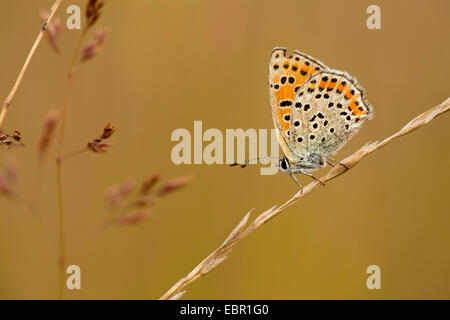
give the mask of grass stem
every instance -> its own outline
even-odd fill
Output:
[[[341,161],[344,166],[340,165],[333,166],[325,175],[320,178],[320,182],[315,180],[299,191],[283,204],[278,207],[275,206],[260,214],[248,225],[250,214],[253,210],[247,213],[222,244],[203,260],[188,274],[176,283],[163,295],[159,298],[160,300],[173,299],[179,299],[185,292],[184,288],[189,284],[208,273],[224,262],[233,248],[239,243],[266,223],[282,213],[284,210],[294,204],[307,195],[319,188],[322,184],[350,171],[355,166],[366,156],[377,150],[396,139],[413,131],[425,125],[438,116],[450,111],[450,98],[447,98],[444,102],[431,108],[425,112],[419,115],[408,123],[396,133],[379,142],[368,143],[351,155]]]
[[[64,291],[65,283],[64,279],[65,263],[65,249],[64,214],[63,192],[62,169],[62,164],[64,159],[62,156],[62,152],[68,107],[70,90],[72,82],[78,63],[78,58],[84,38],[86,29],[84,29],[81,34],[73,54],[72,61],[68,72],[65,92],[61,117],[61,121],[59,133],[59,140],[56,159],[56,183],[58,207],[58,237],[59,249],[58,253],[59,257],[59,275],[58,279],[59,287],[59,299],[64,299]]]
[[[0,128],[4,121],[10,106],[15,95],[21,83],[25,73],[29,66],[30,62],[36,51],[47,28],[60,4],[63,0],[56,0],[49,12],[47,17],[43,23],[41,27],[38,35],[31,49],[17,78],[10,92],[4,102],[2,109],[0,113]]]

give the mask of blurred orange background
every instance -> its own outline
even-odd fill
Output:
[[[331,67],[349,72],[366,88],[376,116],[335,157],[340,160],[367,142],[382,139],[393,133],[418,114],[445,100],[449,96],[450,44],[447,38],[450,30],[449,1],[283,1],[215,1],[137,0],[129,1],[107,1],[97,27],[107,26],[109,30],[103,53],[81,66],[74,79],[70,98],[64,151],[72,151],[98,135],[108,121],[120,127],[111,139],[116,145],[105,155],[85,153],[63,163],[67,263],[81,266],[82,289],[65,292],[66,299],[156,299],[218,246],[251,207],[259,213],[290,198],[298,188],[286,175],[260,176],[257,166],[242,170],[224,165],[173,165],[170,159],[172,130],[179,128],[193,129],[193,120],[203,120],[203,128],[273,128],[267,84],[267,64],[272,47],[283,46],[310,54]],[[449,163],[450,159],[448,113],[367,157],[352,171],[327,184],[286,211],[236,247],[227,261],[209,274],[190,285],[184,299],[450,299],[450,266]],[[47,160],[42,176],[36,217],[22,204],[0,197],[0,299],[49,299],[57,297],[57,209],[54,162]],[[13,156],[20,165],[20,194],[30,198],[37,169],[37,147],[44,117],[51,108],[62,108],[67,67],[81,31],[65,29],[66,7],[78,3],[84,11],[86,1],[64,1],[55,16],[62,19],[61,58],[53,52],[44,38],[33,59],[4,123],[4,129],[21,131],[28,148],[0,149],[0,163]],[[192,184],[156,205],[151,218],[135,226],[98,228],[109,215],[102,200],[106,187],[134,175],[139,180],[160,172],[164,180],[183,175],[193,176]],[[1,71],[0,95],[6,97],[40,28],[39,9],[50,9],[53,0],[20,0],[0,2]],[[366,289],[366,268],[370,265],[381,266],[381,290]],[[381,6],[381,30],[368,30],[366,8],[373,3]],[[299,177],[305,185],[308,177]]]

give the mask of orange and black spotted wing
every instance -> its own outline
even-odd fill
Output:
[[[286,141],[294,154],[303,157],[313,152],[324,156],[332,155],[343,146],[355,135],[365,122],[373,116],[373,109],[366,97],[365,91],[355,78],[344,72],[336,70],[324,70],[309,78],[300,88],[295,96],[290,116],[293,120],[290,135]]]
[[[272,50],[269,66],[269,74],[268,79],[273,121],[276,128],[280,145],[285,155],[289,158],[293,157],[292,153],[289,147],[286,143],[291,135],[291,109],[293,105],[295,94],[304,83],[312,76],[318,73],[329,68],[321,62],[297,50],[296,50],[292,56],[286,56],[286,48],[277,47]]]

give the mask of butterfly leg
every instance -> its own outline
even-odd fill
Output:
[[[325,184],[319,179],[313,175],[307,172],[301,171],[301,173],[306,175],[317,181],[323,186],[325,186]]]
[[[290,177],[294,180],[294,183],[295,181],[300,188],[302,194],[303,191],[303,188],[299,181],[298,180],[293,173],[290,173]]]
[[[326,164],[331,165],[329,166],[334,167],[336,166],[332,163],[328,161],[326,161]]]
[[[340,162],[330,157],[326,157],[326,159],[333,161],[333,162],[338,164],[342,166],[347,170],[350,169],[347,166]],[[328,162],[326,162],[330,165],[334,167],[334,165],[332,165]]]

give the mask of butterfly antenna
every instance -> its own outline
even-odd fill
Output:
[[[235,163],[230,164],[231,167],[240,165],[239,166],[242,168],[243,168],[247,167],[250,164],[256,164],[259,162],[257,161],[271,160],[269,161],[278,160],[280,159],[277,157],[259,157],[257,158],[247,160],[242,163],[235,162]],[[253,162],[256,161],[255,163],[250,163]]]

